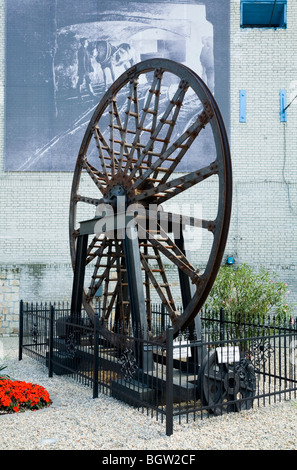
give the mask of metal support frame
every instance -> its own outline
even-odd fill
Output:
[[[79,322],[81,315],[82,301],[84,280],[85,272],[85,262],[87,253],[88,241],[88,235],[84,234],[77,237],[77,245],[75,266],[74,271],[73,286],[72,290],[71,313],[71,322]]]
[[[126,263],[127,275],[129,291],[132,320],[136,328],[140,331],[144,338],[147,338],[147,334],[148,332],[144,292],[143,287],[141,265],[137,232],[137,228],[134,226],[132,227],[127,227],[126,234],[124,241],[124,247]]]
[[[142,348],[138,348],[134,353],[139,367],[148,370],[152,367],[151,353],[145,346],[145,342],[148,338],[148,328],[145,299],[143,286],[138,234],[136,225],[133,222],[133,216],[117,213],[116,217],[112,216],[104,217],[104,224],[99,223],[103,218],[99,217],[89,220],[84,221],[80,223],[80,232],[82,235],[78,236],[77,240],[76,261],[75,266],[71,309],[72,315],[76,318],[80,316],[81,310],[85,269],[85,263],[87,252],[88,235],[93,234],[99,226],[103,233],[108,231],[111,225],[115,231],[114,234],[120,234],[123,240],[127,274],[127,279],[133,328],[134,337],[143,339]]]
[[[181,291],[182,301],[183,307],[185,310],[192,298],[194,294],[194,287],[192,283],[191,285],[190,278],[180,269],[178,269]],[[199,313],[198,313],[188,328],[189,332],[189,339],[195,341],[202,342],[202,331],[201,318]],[[189,362],[193,362],[200,367],[204,356],[204,352],[202,347],[191,347],[191,357],[189,358]],[[189,254],[186,250],[185,242],[182,229],[180,232],[175,238],[175,244],[186,257],[190,260]]]
[[[126,264],[128,285],[130,301],[130,305],[132,320],[134,331],[134,337],[145,340],[143,342],[139,342],[138,348],[134,351],[135,357],[139,367],[147,372],[147,371],[151,370],[153,363],[152,356],[152,352],[146,345],[146,340],[148,340],[148,328],[145,299],[143,285],[139,247],[137,228],[135,225],[127,226],[124,241],[124,248]]]

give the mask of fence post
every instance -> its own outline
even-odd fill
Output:
[[[24,311],[23,300],[20,301],[19,318],[19,361],[22,360],[23,341],[23,317]]]
[[[94,347],[93,368],[93,399],[98,398],[98,359],[99,347],[98,326],[98,318],[99,316],[97,312],[94,317]]]
[[[49,349],[48,360],[49,374],[48,372],[49,377],[53,377],[53,346],[54,326],[55,314],[55,310],[53,305],[51,305],[50,308],[50,316],[49,335]]]
[[[225,339],[225,312],[223,307],[221,307],[220,312],[220,341],[222,342],[222,346]]]
[[[165,330],[165,307],[163,303],[161,305],[161,331],[164,332]]]
[[[169,436],[173,434],[173,329],[170,325],[166,331],[166,435]]]

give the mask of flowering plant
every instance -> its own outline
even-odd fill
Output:
[[[0,377],[0,412],[12,413],[22,411],[26,409],[36,410],[42,408],[50,406],[52,402],[48,393],[45,388],[39,385],[16,380],[12,380],[6,377]]]

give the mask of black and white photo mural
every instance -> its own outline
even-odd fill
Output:
[[[219,105],[228,131],[229,125],[229,0],[167,1],[58,0],[14,0],[6,2],[6,51],[5,118],[6,125],[5,144],[5,171],[73,171],[81,141],[94,110],[108,87],[126,70],[140,61],[158,57],[172,60],[186,65],[201,77],[214,95]],[[191,118],[191,108],[190,103],[184,117],[184,126]],[[188,168],[179,168],[179,170],[191,170],[192,161],[187,161]],[[167,92],[170,96],[172,83],[168,83]],[[146,94],[147,90],[143,83],[142,94]]]

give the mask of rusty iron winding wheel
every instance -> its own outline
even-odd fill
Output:
[[[112,338],[113,330],[107,326],[111,315],[125,329],[132,318],[151,336],[164,341],[164,336],[155,333],[152,323],[151,304],[158,301],[162,303],[176,334],[192,324],[207,298],[220,266],[227,238],[231,210],[232,188],[231,164],[227,134],[217,103],[201,78],[186,66],[164,59],[152,59],[137,64],[125,72],[113,83],[96,108],[85,133],[78,156],[73,179],[70,208],[70,239],[71,255],[75,276],[73,296],[75,310],[81,292],[83,306],[91,319],[95,313],[94,303],[97,291],[102,290],[102,327]],[[96,232],[104,204],[110,206],[116,215],[133,204],[141,209],[136,220],[145,222],[143,230],[134,237],[109,237],[104,230]],[[206,218],[176,213],[174,203],[187,201],[187,193],[195,185],[203,184],[213,180],[217,186],[214,217]],[[187,257],[184,233],[190,227],[194,234],[196,229],[211,236],[203,269]],[[175,291],[178,287],[183,304],[183,311],[179,312],[176,305]],[[178,286],[173,289],[170,266],[178,271]],[[119,208],[118,199],[120,195],[125,204]],[[149,214],[153,223],[154,229],[147,223]],[[162,221],[164,216],[168,223],[164,228]],[[201,211],[206,212],[207,199]],[[176,237],[176,228],[180,228],[180,234]]]

